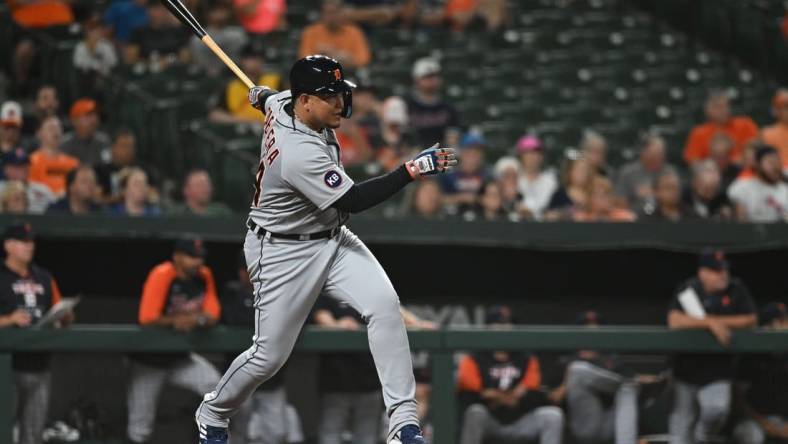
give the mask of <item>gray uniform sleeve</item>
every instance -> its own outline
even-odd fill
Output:
[[[334,202],[345,194],[354,184],[351,178],[336,164],[319,144],[306,142],[287,152],[282,159],[282,179],[303,195],[322,211],[330,207]]]

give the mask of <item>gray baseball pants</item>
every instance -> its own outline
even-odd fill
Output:
[[[384,403],[390,418],[389,441],[403,425],[419,425],[415,397],[415,383],[406,329],[399,311],[399,299],[384,270],[364,244],[344,226],[334,238],[304,241],[272,238],[269,233],[262,238],[248,230],[244,246],[245,256],[255,294],[255,333],[252,346],[235,359],[213,392],[206,394],[195,415],[199,422],[216,427],[227,427],[230,418],[259,385],[274,375],[284,364],[292,351],[299,333],[320,293],[347,303],[361,314],[366,321],[369,343],[382,387]]]
[[[623,376],[585,361],[575,361],[569,364],[567,372],[567,403],[570,429],[579,442],[605,442],[613,440],[617,444],[635,444],[637,440],[638,428],[638,388],[635,383],[627,381]],[[611,409],[603,406],[602,396],[614,396],[614,404]]]
[[[697,442],[706,442],[721,430],[724,425],[731,407],[731,380],[721,380],[701,386],[677,380],[674,386],[674,403],[669,419],[670,444],[689,444]]]
[[[485,405],[479,404],[471,404],[465,412],[460,440],[460,444],[481,444],[487,439],[505,440],[512,441],[538,440],[538,444],[561,444],[564,425],[564,416],[561,408],[550,406],[540,407],[524,415],[515,422],[505,425],[500,424],[492,415]]]
[[[36,372],[13,371],[14,385],[14,395],[12,401],[12,418],[19,418],[19,444],[40,444],[42,440],[42,434],[47,419],[50,395],[51,375],[50,371]]]
[[[128,411],[127,438],[133,442],[145,442],[152,436],[156,417],[158,398],[165,384],[170,383],[178,387],[189,390],[199,395],[214,387],[220,376],[218,372],[213,365],[200,355],[191,352],[188,358],[181,361],[170,368],[158,368],[131,361],[131,373],[127,399]]]

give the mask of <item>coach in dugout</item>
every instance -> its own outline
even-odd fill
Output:
[[[0,327],[16,327],[25,328],[35,325],[49,309],[60,301],[61,295],[55,280],[48,271],[32,263],[35,246],[33,230],[29,224],[10,225],[5,231],[3,237],[3,244],[6,255],[4,264],[0,269]],[[47,418],[50,393],[50,365],[51,355],[47,353],[24,353],[13,355],[12,361],[15,395],[13,401],[13,418],[19,420],[20,444],[38,444],[42,442],[42,432]],[[69,311],[55,326],[67,325],[73,322],[75,316]]]
[[[170,327],[181,332],[189,332],[199,328],[207,328],[216,324],[220,316],[220,306],[212,272],[204,263],[205,249],[202,240],[197,238],[184,238],[176,241],[172,260],[163,262],[152,269],[144,285],[139,311],[139,323],[144,326]],[[166,382],[201,395],[214,389],[220,378],[218,371],[204,358],[194,353],[176,354],[130,354],[131,372],[128,394],[128,440],[132,443],[146,443],[152,437],[158,397]]]
[[[708,329],[725,348],[729,345],[733,330],[753,328],[757,322],[755,306],[748,290],[740,280],[730,277],[729,264],[723,251],[715,249],[706,249],[700,254],[697,275],[679,286],[669,307],[668,324],[670,329]],[[720,432],[728,417],[731,406],[732,382],[734,375],[734,357],[729,354],[710,355],[696,354],[684,354],[674,357],[673,372],[675,379],[673,408],[669,420],[671,444],[687,444],[697,442],[707,442]]]
[[[464,413],[460,444],[482,444],[484,440],[492,438],[514,440],[537,440],[539,444],[561,444],[564,425],[564,415],[560,408],[549,405],[546,394],[541,390],[541,374],[539,360],[535,355],[503,351],[477,353],[464,357],[459,366],[458,382],[461,395],[472,402]],[[493,306],[486,316],[487,324],[494,328],[511,328],[513,321],[510,308],[503,306]]]

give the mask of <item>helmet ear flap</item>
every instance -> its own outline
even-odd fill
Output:
[[[343,92],[343,99],[344,105],[343,110],[340,116],[344,118],[349,118],[352,114],[352,90],[348,89]]]

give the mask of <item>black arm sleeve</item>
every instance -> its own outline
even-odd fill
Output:
[[[355,184],[341,197],[331,206],[343,212],[357,213],[372,207],[384,201],[405,187],[412,179],[405,166],[402,166],[387,174],[370,179],[360,183]]]

